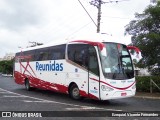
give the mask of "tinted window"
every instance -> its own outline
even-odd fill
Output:
[[[65,59],[65,50],[66,46],[65,44],[63,45],[54,46],[45,48],[38,49],[27,51],[21,53],[20,51],[20,53],[16,53],[16,63],[17,62],[21,60],[21,62],[26,62],[28,59],[21,58],[21,59],[17,57],[18,56],[30,57],[29,61],[37,61],[52,60]]]
[[[81,66],[88,68],[88,45],[84,44],[72,44],[68,45],[68,59],[76,63]]]
[[[99,71],[98,62],[96,50],[93,46],[90,46],[89,49],[89,71],[90,71],[95,74],[98,75],[99,75]]]
[[[24,61],[25,63],[28,59],[30,61],[34,61],[35,51],[33,50],[29,51],[27,51],[22,54],[22,57],[24,54],[24,57],[28,57],[29,58],[25,58]]]
[[[29,61],[33,61],[34,59],[34,55],[35,51],[33,50],[29,51],[27,51],[16,53],[16,55],[15,62],[19,62],[19,61],[23,62],[27,62],[29,59]]]
[[[56,60],[61,59],[65,59],[65,53],[66,45],[64,44],[65,45],[54,46],[50,47],[49,55],[47,56],[49,56],[49,60]]]
[[[35,61],[41,61],[48,60],[48,58],[49,48],[43,48],[41,49],[37,49],[35,53],[34,60]]]
[[[20,53],[16,53],[15,58],[15,62],[19,62],[21,60],[17,57],[20,56]]]

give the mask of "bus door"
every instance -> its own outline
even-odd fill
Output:
[[[82,44],[84,43],[80,44],[81,43],[76,44],[75,43],[73,44],[68,44],[67,49],[67,63],[65,67],[64,66],[64,70],[66,67],[66,84],[69,85],[71,83],[75,83],[78,87],[80,90],[80,92],[81,96],[88,97],[88,89],[89,91],[88,85],[89,87],[88,82],[88,77],[89,79],[88,74],[88,46],[90,45],[86,44]]]
[[[93,45],[83,44],[68,44],[68,48],[67,52],[68,58],[67,62],[70,63],[66,65],[67,70],[66,79],[66,84],[70,83],[70,81],[75,82],[79,88],[81,92],[81,95],[84,96],[89,97],[94,99],[99,98],[99,70],[97,54],[97,47],[91,46]]]
[[[97,47],[91,46],[89,46],[88,55],[89,55],[88,64],[89,62],[88,69],[88,87],[89,85],[88,89],[89,87],[88,93],[90,98],[97,99],[101,98],[100,97],[100,89],[99,91],[100,87],[100,83],[99,68],[98,60],[97,51],[98,51]]]

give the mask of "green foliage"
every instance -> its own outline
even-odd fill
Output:
[[[135,65],[135,67],[142,68],[146,68],[147,66],[146,67],[145,62],[143,58],[137,63],[133,65]]]
[[[3,61],[0,61],[0,72],[4,73],[5,74],[12,74],[13,72],[13,60],[7,60]]]
[[[132,35],[132,39],[133,45],[137,46],[141,50],[143,58],[143,62],[142,60],[140,65],[139,63],[140,66],[147,67],[149,68],[154,66],[156,63],[160,64],[160,2],[158,2],[157,5],[151,6],[153,5],[149,5],[147,9],[146,8],[142,14],[140,14],[136,13],[135,16],[136,20],[132,20],[126,27],[126,32]]]
[[[136,82],[137,91],[140,92],[150,92],[150,79],[152,79],[160,88],[160,76],[137,76],[136,79],[137,84]],[[160,92],[160,90],[154,85],[152,85],[153,92]]]

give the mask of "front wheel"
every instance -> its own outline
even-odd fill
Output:
[[[70,94],[71,98],[75,99],[76,100],[80,99],[81,97],[80,96],[80,92],[78,86],[75,84],[73,84],[70,89]]]
[[[31,89],[30,84],[28,79],[26,79],[25,82],[25,87],[27,91],[30,91]]]

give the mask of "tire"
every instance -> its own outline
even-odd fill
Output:
[[[75,84],[74,83],[71,87],[69,92],[72,99],[79,100],[81,98],[79,89],[77,85]]]
[[[25,82],[25,87],[27,91],[30,91],[31,89],[30,84],[28,79],[26,79]]]

